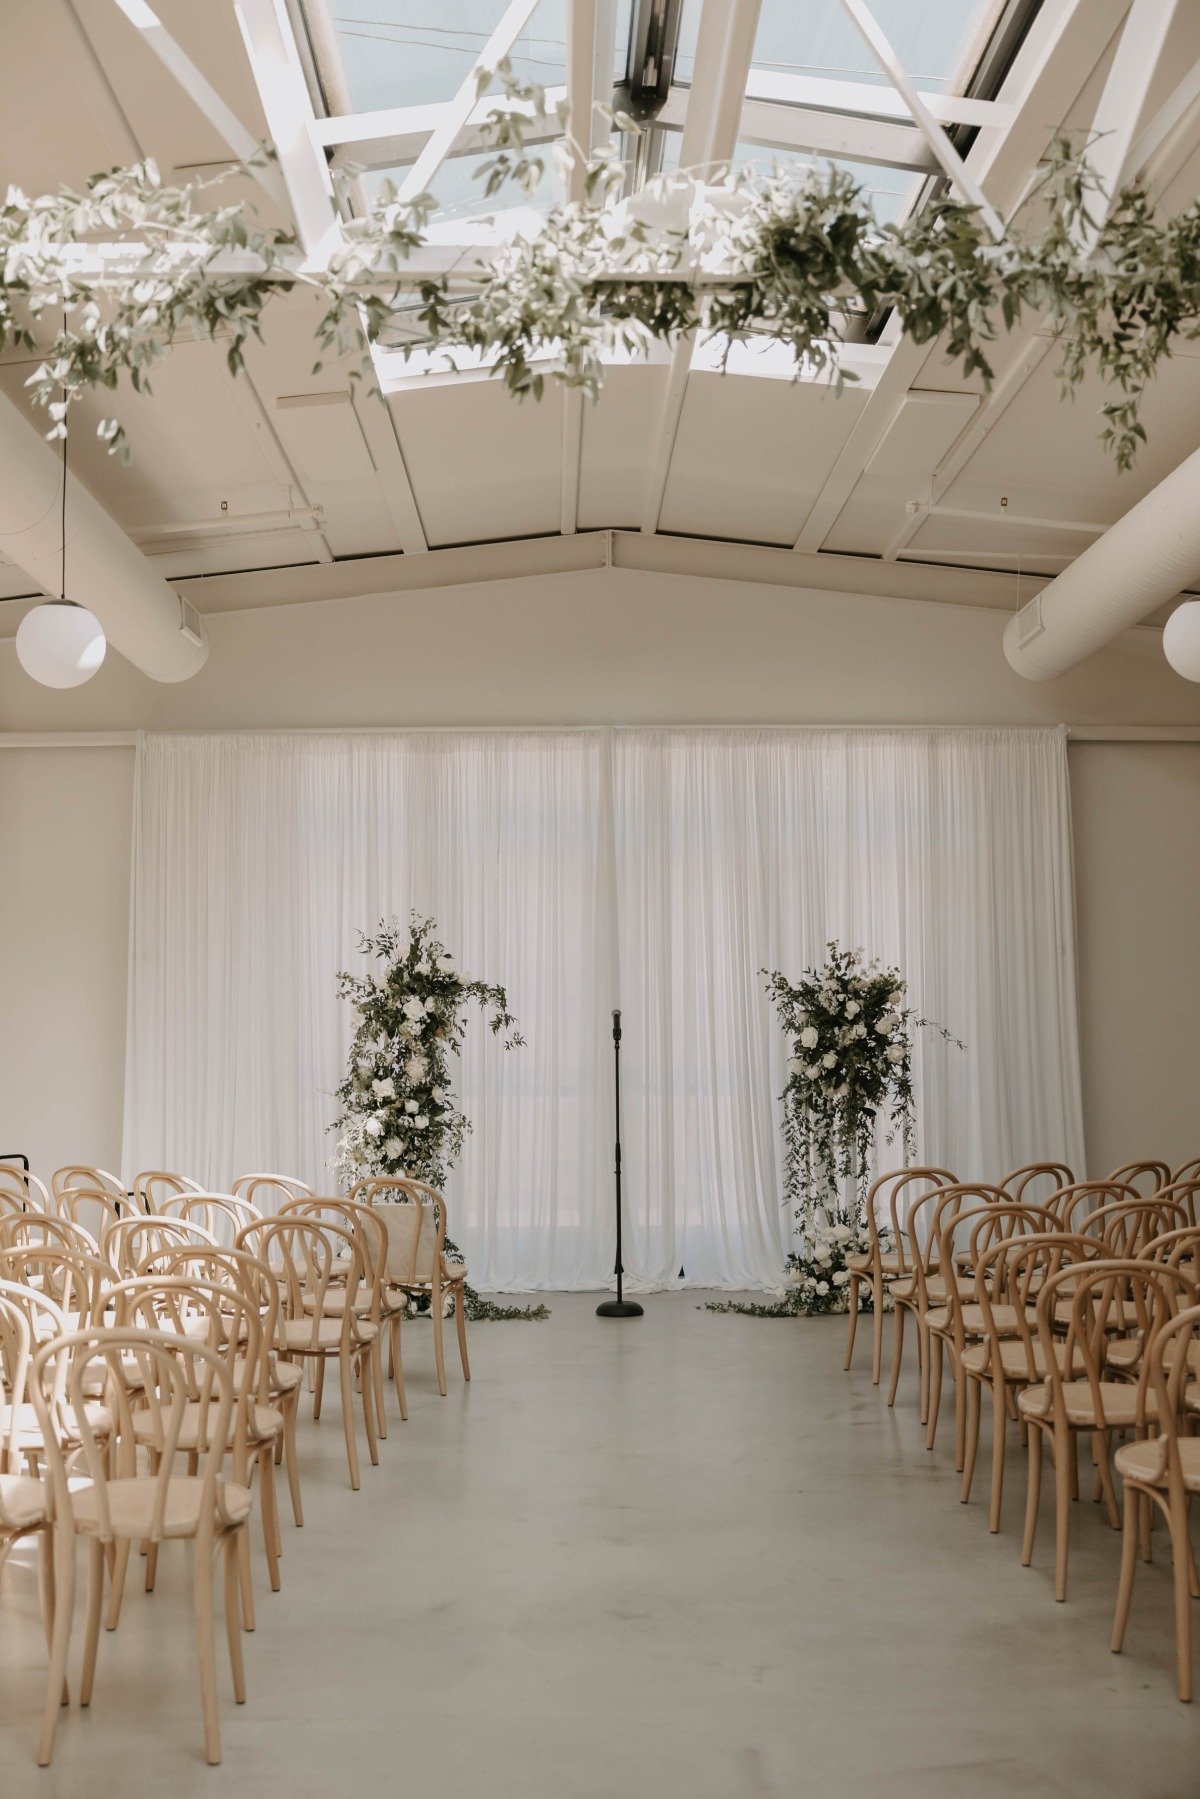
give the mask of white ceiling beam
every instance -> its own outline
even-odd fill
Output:
[[[736,143],[760,9],[760,0],[705,0],[698,31],[693,78],[681,146],[680,167],[708,178],[730,159]],[[657,532],[683,406],[695,337],[689,332],[675,345],[648,472],[641,531],[650,535]]]
[[[334,166],[346,163],[369,169],[394,167],[415,161],[441,120],[445,118],[446,101],[356,114],[313,118],[310,135],[317,146],[333,153]],[[531,102],[494,94],[479,98],[454,143],[452,153],[456,156],[484,151],[487,146],[486,126],[494,113],[523,115],[528,121],[526,142],[538,144],[561,139],[562,130],[556,107],[567,98],[567,86],[558,86],[545,89],[545,110],[539,113]]]
[[[482,71],[492,71],[507,55],[537,6],[537,0],[511,0],[507,8],[455,94],[444,106],[439,122],[430,135],[423,149],[399,186],[399,199],[407,200],[427,190],[432,180],[470,118],[478,99],[478,81]]]
[[[324,152],[312,140],[313,107],[291,26],[280,0],[235,0],[235,8],[247,53],[286,186],[301,248],[310,264],[325,262],[344,239]],[[364,331],[361,350],[366,366],[362,386],[368,404],[356,409],[379,480],[381,498],[404,553],[424,553],[428,545],[391,410],[381,392]]]
[[[1200,99],[1200,62],[1196,62],[1187,72],[1170,95],[1139,134],[1129,152],[1128,161],[1134,171],[1149,177],[1156,176],[1160,157],[1171,154],[1175,134],[1186,130],[1194,121],[1194,115]]]
[[[1097,135],[1089,156],[1102,181],[1102,200],[1093,202],[1094,226],[1081,240],[1081,248],[1090,253],[1120,187],[1146,169],[1132,159],[1141,142],[1134,135],[1152,82],[1160,62],[1177,0],[1133,0],[1124,22],[1106,82],[1097,104],[1091,127]],[[930,508],[939,503],[1056,345],[1055,335],[1041,331],[1027,343],[932,470],[925,494],[884,549],[884,560],[893,560],[905,550],[921,529]],[[1149,136],[1146,146],[1151,156],[1160,153],[1162,140]],[[1103,166],[1098,166],[1099,151],[1104,151]]]
[[[948,178],[978,210],[997,241],[1004,236],[1003,223],[944,129],[925,103],[865,0],[841,0],[842,6],[903,101],[934,156]]]
[[[585,198],[585,161],[592,147],[594,98],[597,75],[597,36],[599,21],[597,0],[568,0],[566,60],[567,68],[568,130],[576,147],[567,175],[567,198],[572,204],[582,204]],[[560,481],[560,531],[567,536],[577,531],[582,444],[584,396],[578,388],[563,389],[562,447]]]
[[[1014,96],[1014,119],[1007,132],[980,138],[968,158],[972,173],[999,210],[1016,203],[1031,166],[1037,163],[1127,11],[1129,0],[1048,0],[1034,22],[1005,86]],[[860,413],[796,538],[795,551],[808,554],[820,549],[886,432],[891,428],[932,349],[901,337],[894,347],[889,364]]]
[[[174,78],[235,157],[240,161],[251,162],[259,153],[261,146],[256,136],[247,129],[165,26],[146,0],[112,0],[116,7],[137,32],[141,40]],[[260,161],[251,171],[254,178],[272,200],[287,211],[287,192],[278,168]]]
[[[879,164],[894,165],[926,173],[935,172],[938,166],[920,133],[909,123],[859,117],[747,98],[740,119],[738,139],[772,147]],[[687,114],[688,90],[674,87],[656,121],[659,126],[677,130],[682,128]]]
[[[894,87],[793,72],[753,68],[748,75],[746,99],[776,103],[795,108],[859,116],[865,119],[910,122],[912,116],[909,107]],[[1012,123],[1014,107],[1005,102],[918,90],[919,97],[928,114],[941,124],[959,123],[990,129],[1005,129]]]

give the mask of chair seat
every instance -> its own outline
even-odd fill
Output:
[[[1063,1391],[1067,1421],[1076,1428],[1128,1428],[1135,1423],[1138,1411],[1138,1389],[1136,1385],[1122,1382],[1101,1381],[1098,1386],[1104,1419],[1099,1421],[1092,1387],[1086,1379],[1064,1382]],[[1018,1396],[1018,1406],[1023,1414],[1037,1418],[1049,1418],[1052,1409],[1051,1390],[1047,1382],[1043,1386],[1026,1388]],[[1153,1391],[1145,1395],[1145,1411],[1153,1418],[1156,1409]]]
[[[410,1282],[390,1281],[387,1290],[388,1295],[428,1295],[432,1290],[432,1282],[415,1280]],[[442,1273],[442,1286],[455,1285],[465,1281],[468,1272],[465,1264],[444,1261]]]
[[[125,1477],[106,1482],[112,1532],[118,1538],[138,1538],[150,1535],[158,1482],[149,1478]],[[201,1477],[170,1477],[163,1523],[163,1538],[187,1538],[198,1533],[204,1482]],[[97,1487],[90,1485],[72,1494],[72,1508],[77,1530],[84,1535],[98,1535],[102,1524]],[[245,1521],[251,1509],[251,1492],[246,1488],[230,1481],[220,1481],[225,1517],[235,1525]],[[215,1520],[219,1528],[225,1523],[219,1511]]]
[[[41,1481],[30,1476],[3,1473],[0,1477],[0,1530],[24,1529],[44,1520],[46,1515],[46,1492]]]
[[[1166,1483],[1165,1475],[1160,1475],[1160,1470],[1165,1468],[1164,1446],[1159,1438],[1119,1445],[1114,1459],[1116,1467],[1122,1478],[1165,1487]],[[1181,1468],[1185,1488],[1189,1491],[1200,1492],[1200,1437],[1179,1437],[1177,1441]]]
[[[324,1315],[318,1320],[310,1318],[285,1321],[282,1328],[284,1346],[291,1352],[318,1351],[324,1353],[336,1353],[342,1340],[343,1322],[341,1317]],[[377,1333],[377,1327],[368,1321],[354,1318],[350,1330],[350,1345],[360,1347],[365,1343],[373,1340]]]
[[[303,1375],[301,1368],[296,1364],[285,1361],[273,1354],[270,1366],[269,1381],[272,1392],[277,1395],[284,1395],[293,1391],[302,1383]],[[236,1388],[240,1386],[245,1377],[245,1360],[239,1357],[233,1364],[233,1377]]]
[[[248,1417],[249,1433],[252,1439],[259,1442],[266,1441],[279,1434],[283,1427],[283,1415],[273,1408],[256,1404],[250,1407]],[[184,1452],[207,1446],[199,1443],[198,1427],[200,1407],[196,1404],[188,1404],[181,1421],[177,1447]],[[159,1435],[153,1412],[143,1410],[134,1414],[133,1421],[135,1438],[138,1442],[153,1445]],[[232,1445],[235,1418],[231,1415],[228,1442]]]
[[[899,1275],[905,1273],[906,1265],[897,1252],[882,1252],[878,1259],[878,1266],[884,1275],[894,1274]],[[872,1253],[868,1251],[847,1256],[845,1264],[850,1271],[861,1273],[871,1271],[873,1264]]]
[[[970,1303],[960,1305],[963,1330],[968,1337],[982,1337],[987,1332],[982,1306]],[[994,1324],[999,1334],[1015,1336],[1019,1333],[1018,1317],[1015,1307],[999,1304],[991,1307]],[[949,1307],[943,1306],[929,1310],[926,1316],[926,1325],[931,1331],[947,1333],[951,1331],[951,1315]]]
[[[1012,1338],[1002,1341],[999,1346],[1000,1363],[1005,1379],[1010,1381],[1031,1380],[1043,1381],[1046,1376],[1046,1362],[1040,1341],[1035,1339],[1032,1344],[1032,1364],[1034,1373],[1029,1375],[1030,1361],[1029,1350],[1015,1333]],[[989,1344],[981,1343],[967,1348],[961,1358],[962,1366],[969,1374],[980,1374],[991,1369]]]
[[[13,1437],[13,1449],[20,1452],[31,1450],[40,1451],[44,1446],[44,1439],[35,1409],[30,1402],[18,1404]],[[111,1435],[113,1427],[112,1415],[108,1408],[98,1403],[85,1401],[85,1415],[92,1433],[99,1438]],[[66,1407],[65,1412],[67,1442],[75,1444],[79,1442],[78,1424],[72,1407]],[[8,1426],[10,1407],[0,1407],[0,1435]]]
[[[346,1299],[346,1289],[342,1287],[334,1288],[330,1287],[323,1296],[322,1309],[324,1316],[340,1318],[345,1309]],[[356,1316],[365,1317],[369,1315],[372,1303],[369,1294],[364,1294],[364,1290],[361,1286],[352,1308]],[[310,1295],[305,1295],[304,1300],[305,1311],[311,1314],[315,1306],[315,1299]]]
[[[891,1283],[889,1290],[894,1299],[903,1301],[915,1299],[918,1291],[916,1276],[909,1276]],[[934,1306],[945,1303],[947,1288],[944,1277],[938,1275],[926,1276],[925,1287],[927,1297]],[[956,1281],[957,1290],[961,1298],[968,1299],[974,1294],[974,1281],[964,1277]]]

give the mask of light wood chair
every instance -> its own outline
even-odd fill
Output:
[[[198,1223],[162,1214],[148,1215],[140,1212],[108,1223],[102,1235],[100,1248],[102,1256],[110,1262],[117,1276],[123,1279],[139,1275],[168,1249],[180,1247],[216,1248],[216,1239]]]
[[[1182,1164],[1174,1170],[1171,1179],[1172,1184],[1184,1181],[1200,1180],[1200,1155]]]
[[[1078,1434],[1088,1433],[1110,1525],[1122,1528],[1109,1468],[1112,1432],[1131,1429],[1155,1399],[1106,1365],[1108,1348],[1125,1317],[1133,1316],[1143,1337],[1157,1318],[1196,1303],[1196,1284],[1180,1270],[1139,1260],[1106,1258],[1087,1264],[1074,1264],[1046,1275],[1037,1296],[1038,1330],[1046,1376],[1041,1385],[1025,1387],[1018,1395],[1018,1415],[1027,1426],[1028,1472],[1026,1519],[1021,1561],[1027,1567],[1032,1561],[1040,1494],[1042,1443],[1050,1443],[1055,1468],[1055,1600],[1066,1597],[1071,1489]],[[1060,1301],[1071,1300],[1065,1339],[1057,1332]]]
[[[224,1477],[222,1470],[236,1402],[225,1356],[203,1343],[163,1333],[114,1328],[69,1334],[42,1347],[35,1357],[30,1387],[51,1449],[48,1459],[54,1532],[56,1597],[49,1676],[38,1761],[44,1767],[52,1760],[66,1667],[74,1602],[76,1538],[83,1537],[90,1547],[90,1579],[80,1703],[88,1706],[93,1692],[107,1552],[142,1538],[155,1548],[166,1539],[194,1542],[194,1589],[200,1689],[207,1761],[217,1765],[221,1756],[216,1687],[213,1579],[215,1557],[223,1556],[226,1631],[236,1702],[245,1700],[239,1604],[239,1543],[246,1530],[252,1501],[246,1482]],[[65,1391],[69,1405],[82,1410],[85,1380],[92,1369],[101,1370],[115,1399],[118,1421],[117,1473],[113,1474],[109,1446],[85,1425],[78,1457],[90,1484],[72,1489],[67,1458],[58,1447],[51,1416],[56,1393]],[[151,1474],[139,1473],[123,1453],[136,1442],[125,1362],[136,1364],[138,1402],[152,1417],[159,1465]],[[186,1424],[196,1445],[194,1471],[184,1476],[174,1472]]]
[[[1128,1163],[1113,1171],[1107,1179],[1112,1182],[1134,1187],[1141,1197],[1148,1197],[1173,1180],[1172,1172],[1168,1164],[1158,1159],[1147,1159]]]
[[[315,1189],[296,1177],[274,1173],[260,1172],[240,1176],[231,1183],[230,1195],[248,1203],[261,1215],[271,1215],[277,1213],[281,1205],[290,1200],[315,1198]]]
[[[1145,1199],[1116,1201],[1090,1213],[1079,1227],[1079,1232],[1103,1243],[1109,1256],[1120,1259],[1137,1256],[1151,1241],[1165,1233],[1188,1225],[1185,1207],[1155,1196]]]
[[[0,1161],[0,1193],[6,1200],[15,1201],[22,1211],[42,1213],[52,1212],[54,1208],[49,1193],[40,1179],[28,1171]]]
[[[1049,1161],[1028,1163],[1011,1171],[999,1183],[1000,1188],[1016,1203],[1048,1204],[1052,1195],[1075,1183],[1075,1175],[1067,1165]],[[1034,1190],[1039,1187],[1043,1189],[1040,1193]]]
[[[390,1297],[391,1350],[394,1370],[401,1369],[401,1320],[404,1310],[397,1297],[429,1297],[439,1394],[447,1396],[443,1338],[443,1305],[446,1294],[452,1295],[463,1379],[471,1379],[467,1346],[464,1289],[467,1272],[465,1264],[448,1260],[444,1250],[448,1217],[444,1197],[430,1185],[419,1180],[390,1177],[360,1181],[350,1194],[379,1211],[387,1226],[387,1287]],[[405,1416],[402,1377],[397,1379],[398,1396]]]
[[[63,1328],[76,1329],[103,1323],[107,1291],[114,1277],[112,1267],[95,1254],[43,1242],[0,1247],[0,1278],[37,1291],[49,1298],[63,1315]],[[35,1341],[45,1340],[58,1329],[52,1317],[41,1320],[31,1320],[36,1332]]]
[[[1152,1197],[1157,1202],[1174,1204],[1182,1207],[1189,1225],[1194,1226],[1200,1223],[1200,1176],[1180,1179],[1175,1179],[1158,1190]]]
[[[1060,1229],[1067,1234],[1076,1234],[1081,1231],[1088,1217],[1103,1206],[1123,1202],[1139,1202],[1142,1197],[1134,1187],[1113,1181],[1084,1181],[1068,1184],[1050,1195],[1042,1202],[1058,1217]]]
[[[67,1165],[54,1172],[51,1183],[55,1204],[61,1192],[77,1187],[93,1190],[98,1189],[108,1192],[116,1199],[127,1199],[131,1196],[120,1178],[101,1168],[87,1165]]]
[[[52,1634],[54,1598],[47,1490],[39,1478],[19,1471],[23,1450],[21,1439],[21,1421],[26,1399],[33,1344],[33,1335],[26,1307],[7,1290],[10,1284],[0,1279],[0,1574],[13,1545],[25,1535],[37,1534],[39,1541],[39,1573],[43,1622],[49,1640]]]
[[[107,1227],[121,1219],[132,1218],[140,1215],[133,1200],[117,1196],[99,1188],[68,1187],[58,1195],[58,1216],[87,1230],[99,1246]]]
[[[216,1243],[232,1247],[238,1231],[263,1216],[261,1209],[246,1199],[230,1194],[188,1192],[170,1196],[161,1202],[157,1216],[175,1218],[200,1225]]]
[[[245,1248],[268,1265],[280,1288],[280,1340],[284,1354],[290,1359],[316,1363],[318,1380],[315,1416],[319,1417],[325,1365],[331,1359],[338,1365],[346,1449],[352,1490],[359,1490],[360,1480],[353,1405],[354,1379],[358,1377],[371,1464],[379,1463],[370,1362],[377,1328],[357,1314],[355,1303],[363,1280],[362,1254],[355,1234],[341,1226],[294,1212],[248,1225],[239,1232],[236,1247]],[[327,1296],[341,1288],[344,1294],[340,1312],[326,1310]]]
[[[945,1307],[950,1282],[968,1299],[973,1291],[973,1276],[959,1267],[953,1252],[949,1266],[943,1266],[940,1258],[945,1241],[953,1243],[956,1218],[964,1209],[1002,1201],[1000,1190],[982,1183],[955,1183],[950,1186],[935,1188],[918,1199],[909,1210],[906,1231],[912,1276],[891,1284],[891,1292],[896,1305],[912,1312],[923,1351],[920,1422],[927,1427],[926,1445],[932,1449],[936,1434],[942,1371],[942,1339],[933,1340],[928,1328],[928,1315]],[[961,1466],[961,1431],[956,1432],[956,1466]],[[902,1341],[902,1323],[896,1322],[897,1349]]]
[[[931,1167],[919,1167],[883,1173],[871,1186],[864,1206],[869,1238],[869,1250],[847,1258],[846,1266],[850,1272],[848,1334],[843,1368],[849,1370],[854,1352],[861,1288],[868,1287],[872,1298],[872,1382],[878,1386],[881,1376],[885,1290],[889,1280],[907,1278],[911,1271],[905,1258],[905,1233],[902,1225],[916,1199],[934,1188],[954,1184],[957,1178],[950,1171]],[[903,1325],[900,1312],[893,1358],[892,1384],[888,1404],[894,1403],[902,1349]],[[881,1217],[891,1246],[885,1249],[880,1224]],[[923,1346],[918,1339],[918,1353],[923,1355]]]
[[[97,1255],[99,1248],[98,1243],[87,1230],[69,1220],[50,1214],[45,1215],[33,1212],[5,1215],[0,1210],[0,1247],[37,1246],[57,1247],[65,1251]]]
[[[146,1213],[156,1213],[164,1199],[186,1192],[199,1192],[203,1190],[199,1183],[177,1172],[157,1170],[136,1173],[133,1183],[134,1200],[138,1209]]]
[[[385,1219],[377,1209],[346,1198],[320,1198],[285,1201],[277,1216],[286,1216],[297,1213],[336,1224],[356,1237],[364,1278],[353,1303],[359,1320],[374,1328],[370,1366],[378,1436],[384,1440],[387,1434],[381,1354],[384,1327],[408,1302],[389,1287],[385,1306],[385,1286],[388,1258],[388,1233]],[[328,1315],[337,1317],[348,1300],[343,1286],[334,1283],[323,1300]],[[396,1378],[402,1420],[407,1416],[402,1379]]]
[[[99,1439],[109,1440],[114,1425],[104,1389],[93,1382],[84,1392],[81,1411],[61,1397],[51,1413],[58,1446],[64,1453],[78,1448],[85,1427]],[[0,1280],[0,1292],[25,1314],[34,1353],[42,1345],[66,1335],[69,1323],[67,1312],[39,1288],[8,1280]],[[48,1448],[34,1394],[29,1389],[16,1406],[16,1416],[8,1419],[9,1450],[21,1454],[31,1475],[39,1471]]]
[[[1154,1506],[1165,1519],[1170,1535],[1173,1565],[1177,1692],[1181,1700],[1190,1701],[1193,1693],[1190,1642],[1190,1596],[1200,1594],[1189,1536],[1188,1511],[1191,1498],[1200,1491],[1200,1437],[1184,1432],[1180,1421],[1186,1405],[1184,1386],[1200,1360],[1200,1306],[1190,1305],[1171,1316],[1167,1296],[1155,1293],[1143,1370],[1137,1385],[1133,1428],[1136,1440],[1118,1446],[1114,1460],[1124,1486],[1122,1558],[1111,1646],[1115,1654],[1122,1650],[1131,1604],[1140,1538],[1144,1559],[1150,1559],[1149,1507]]]

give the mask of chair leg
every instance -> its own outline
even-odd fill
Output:
[[[90,1704],[93,1691],[102,1611],[106,1545],[97,1538],[89,1544],[89,1577],[84,1650],[80,1690],[80,1706],[85,1707]]]
[[[1115,1614],[1110,1646],[1113,1653],[1120,1653],[1128,1620],[1132,1598],[1137,1559],[1139,1494],[1132,1484],[1126,1480],[1124,1491],[1124,1513],[1121,1560]]]
[[[903,1351],[906,1308],[896,1303],[894,1314],[893,1359],[887,1402],[889,1406],[894,1406],[899,1381]]]
[[[1077,1469],[1075,1446],[1076,1433],[1069,1430],[1065,1432],[1056,1430],[1054,1438],[1056,1513],[1055,1570],[1055,1599],[1059,1602],[1065,1601],[1067,1584],[1072,1468]]]
[[[844,1371],[849,1369],[852,1363],[858,1318],[860,1290],[860,1276],[852,1271],[849,1294],[848,1334],[843,1367]]]
[[[947,1340],[946,1353],[954,1383],[955,1395],[955,1471],[961,1473],[964,1465],[965,1449],[965,1401],[964,1378],[959,1362],[957,1349],[952,1341]]]
[[[226,1535],[222,1550],[224,1566],[224,1605],[227,1641],[235,1701],[239,1704],[245,1703],[246,1691],[242,1645],[242,1621],[240,1616],[238,1563],[239,1559],[238,1538],[240,1531],[231,1531]]]
[[[982,1382],[972,1378],[967,1382],[967,1415],[964,1463],[960,1491],[960,1503],[969,1503],[979,1437],[982,1394]]]
[[[408,1415],[406,1396],[403,1378],[401,1317],[398,1313],[391,1321],[391,1356],[393,1377],[402,1421],[407,1421]]]
[[[1042,1442],[1043,1431],[1030,1420],[1028,1427],[1027,1454],[1027,1488],[1025,1520],[1021,1556],[1021,1564],[1026,1567],[1031,1566],[1040,1499],[1041,1483]]]
[[[881,1378],[883,1326],[883,1312],[882,1299],[883,1295],[882,1280],[880,1276],[873,1274],[871,1283],[873,1304],[872,1331],[872,1383],[878,1386]]]
[[[375,1397],[372,1366],[373,1352],[370,1346],[357,1357],[360,1393],[370,1460],[373,1466],[378,1465],[379,1459],[378,1441],[375,1426]]]
[[[360,1483],[354,1420],[351,1362],[348,1354],[343,1353],[338,1356],[344,1429],[350,1475],[351,1490],[359,1491]]]
[[[249,1537],[248,1529],[241,1529],[237,1532],[238,1546],[237,1554],[241,1603],[240,1607],[244,1631],[254,1631],[256,1624],[256,1616],[253,1591]]]
[[[299,1479],[296,1437],[296,1422],[299,1400],[298,1390],[283,1404],[284,1428],[284,1456],[295,1526],[303,1527],[303,1515]]]
[[[213,1588],[214,1584],[213,1547],[211,1535],[205,1531],[194,1540],[194,1596],[199,1680],[204,1728],[206,1760],[210,1766],[219,1764],[221,1757],[216,1689]]]
[[[922,1425],[927,1423],[929,1411],[930,1375],[930,1338],[919,1312],[914,1312],[916,1328],[920,1383],[919,1394],[919,1420]]]
[[[319,1421],[321,1413],[326,1358],[322,1355],[315,1358],[316,1366],[313,1413],[314,1422]]]
[[[1121,1516],[1117,1503],[1109,1460],[1110,1436],[1108,1432],[1093,1433],[1093,1450],[1096,1457],[1097,1474],[1104,1501],[1109,1523],[1114,1530],[1121,1530]]]
[[[281,1581],[279,1565],[280,1541],[274,1467],[274,1443],[269,1441],[260,1451],[258,1457],[261,1513],[265,1553],[271,1590],[275,1592],[280,1591]]]
[[[471,1378],[470,1367],[467,1347],[464,1282],[460,1281],[455,1286],[455,1302],[456,1324],[460,1356],[464,1380],[469,1383]]]
[[[117,1540],[110,1578],[110,1588],[109,1601],[105,1623],[105,1628],[110,1631],[115,1630],[119,1621],[122,1604],[124,1588],[131,1548],[131,1540],[127,1538]]]
[[[53,1635],[42,1729],[37,1758],[38,1766],[48,1766],[52,1758],[59,1712],[62,1703],[74,1602],[75,1572],[75,1530],[59,1527],[55,1533],[55,1605]]]
[[[447,1390],[444,1361],[442,1303],[442,1294],[440,1283],[435,1280],[431,1297],[431,1309],[434,1338],[435,1360],[439,1392],[440,1396],[446,1396]]]
[[[380,1440],[386,1439],[387,1427],[384,1394],[382,1346],[383,1325],[373,1344],[369,1364],[371,1371],[377,1430]]]
[[[1192,1697],[1190,1634],[1190,1561],[1186,1504],[1172,1496],[1169,1502],[1167,1513],[1172,1543],[1176,1638],[1177,1682],[1178,1697],[1187,1703]]]
[[[992,1475],[989,1508],[989,1530],[993,1535],[999,1532],[1001,1515],[1007,1420],[1005,1402],[1007,1383],[998,1371],[994,1371],[992,1384],[993,1410]]]
[[[926,1440],[926,1450],[932,1450],[934,1446],[939,1413],[942,1378],[943,1346],[941,1337],[931,1332],[927,1335],[928,1353],[930,1364],[930,1386]]]

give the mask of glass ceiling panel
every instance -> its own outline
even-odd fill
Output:
[[[909,170],[883,165],[864,164],[840,158],[826,157],[803,151],[768,147],[743,141],[737,144],[730,165],[733,171],[747,170],[767,175],[776,167],[801,175],[810,168],[832,166],[850,175],[859,185],[877,220],[882,224],[896,222],[907,213],[922,184],[922,178]],[[672,129],[665,133],[661,168],[664,173],[678,169],[682,134]]]
[[[870,52],[838,0],[763,0],[751,64],[758,69],[889,85]],[[872,12],[904,68],[923,90],[950,92],[960,85],[966,56],[998,10],[997,0],[871,0]],[[689,85],[692,79],[701,0],[686,0],[676,64],[676,80]]]
[[[327,102],[333,113],[369,111],[449,100],[466,78],[506,10],[508,0],[303,0],[303,7]],[[552,88],[565,84],[566,0],[542,0],[515,41],[508,60],[522,77]]]
[[[490,158],[477,152],[447,158],[438,169],[429,186],[438,204],[433,216],[435,222],[476,221],[495,216],[499,223],[507,213],[523,224],[543,215],[565,198],[551,146],[533,148],[545,165],[542,179],[531,195],[516,183],[506,182],[490,196],[484,196],[485,183],[477,173]],[[386,179],[398,188],[409,169],[408,165],[363,173],[359,178],[363,197],[368,203],[376,197]]]

